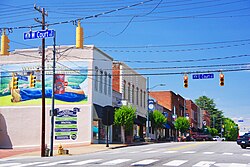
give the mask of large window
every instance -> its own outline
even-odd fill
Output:
[[[103,91],[103,71],[100,71],[100,79],[99,88],[99,92],[102,93]]]
[[[108,95],[111,96],[112,91],[111,87],[112,89],[112,87],[111,83],[112,85],[111,80],[111,74],[109,74],[108,77],[109,81],[108,79]]]
[[[126,81],[124,79],[123,86],[123,99],[126,99]]]
[[[144,90],[144,100],[143,105],[144,103],[144,109],[146,106],[146,92]]]
[[[136,104],[139,105],[139,88],[137,86],[136,91]]]
[[[105,72],[104,75],[104,93],[106,96],[107,92],[107,72]]]
[[[134,100],[135,96],[134,98],[135,94],[134,85],[132,85],[132,104],[134,104]]]
[[[142,100],[143,97],[142,90],[140,90],[140,100],[141,104],[140,102],[141,108],[143,105],[143,98]]]
[[[128,102],[132,102],[130,101],[131,99],[131,85],[132,84],[128,83]]]
[[[95,86],[95,90],[98,91],[98,67],[95,67],[95,71],[94,80]]]

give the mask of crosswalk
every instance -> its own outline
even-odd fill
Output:
[[[82,166],[86,165],[101,166],[117,166],[121,165],[130,166],[161,166],[176,167],[180,166],[185,167],[185,166],[200,167],[211,167],[209,166],[218,167],[250,167],[250,163],[229,163],[210,161],[201,161],[197,162],[188,160],[182,159],[169,160],[163,161],[159,159],[144,159],[135,161],[132,159],[115,159],[111,160],[99,159],[90,159],[78,161],[73,159],[69,160],[62,160],[51,162],[44,161],[42,162],[40,161],[36,162],[22,163],[14,162],[16,163],[11,162],[7,162],[1,161],[0,163],[0,167],[20,167],[37,166],[41,167],[46,166]]]

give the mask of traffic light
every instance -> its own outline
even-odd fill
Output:
[[[188,88],[188,76],[186,74],[184,77],[184,88]]]
[[[31,88],[35,87],[36,79],[36,77],[32,75],[32,72],[30,75],[30,88]]]
[[[78,21],[78,24],[76,30],[76,48],[79,48],[77,49],[81,48],[82,50],[83,46],[83,29],[80,24],[80,21]]]
[[[12,85],[12,89],[18,89],[18,78],[14,73],[12,76],[12,82],[11,80]]]
[[[224,74],[221,73],[220,76],[220,86],[224,86]]]
[[[7,35],[5,35],[5,31],[3,31],[3,33],[1,37],[1,55],[9,55],[9,44],[10,40],[9,40]]]

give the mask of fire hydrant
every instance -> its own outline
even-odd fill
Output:
[[[64,154],[64,150],[62,145],[60,144],[58,147],[58,155],[63,155]]]

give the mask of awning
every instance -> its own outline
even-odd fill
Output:
[[[164,123],[166,124],[163,124],[163,127],[167,129],[171,129],[170,125],[168,123]]]
[[[103,107],[99,105],[95,104],[92,106],[94,106],[93,115],[93,119],[102,119],[103,117]]]
[[[134,124],[141,125],[143,125],[143,123],[137,118],[134,119]]]

